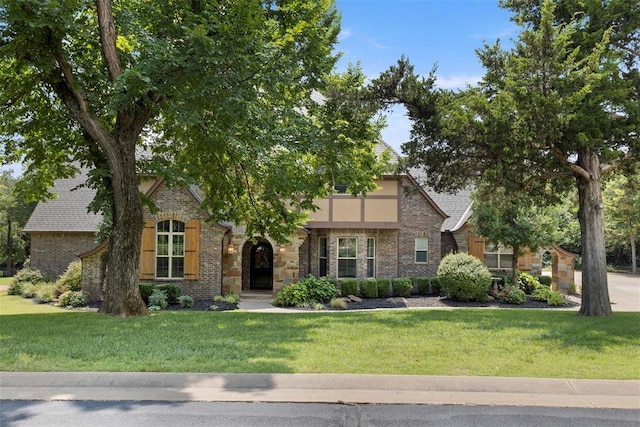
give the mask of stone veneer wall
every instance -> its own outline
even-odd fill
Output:
[[[100,301],[103,297],[103,287],[105,283],[106,275],[106,271],[107,245],[103,245],[100,249],[95,251],[89,255],[82,258],[82,277],[81,281],[83,291],[87,292],[89,301]]]
[[[88,251],[96,246],[94,233],[68,233],[34,232],[30,234],[30,261],[33,268],[39,269],[55,278],[64,273],[70,263],[75,260],[79,259],[78,255]]]
[[[441,229],[444,219],[433,207],[430,203],[417,193],[406,194],[403,190],[401,198],[401,227],[399,231],[398,256],[398,275],[404,277],[416,277],[435,276],[441,257]],[[427,263],[415,263],[415,241],[416,237],[428,237],[428,258]],[[406,180],[403,185],[407,184]]]

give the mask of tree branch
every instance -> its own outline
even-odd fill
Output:
[[[99,28],[102,51],[111,79],[113,80],[122,74],[121,64],[118,57],[116,43],[116,33],[115,26],[113,22],[113,18],[110,0],[96,0],[96,4],[98,16]]]
[[[581,167],[569,161],[567,155],[559,148],[553,145],[552,150],[553,154],[563,163],[567,165],[571,172],[587,180],[591,179],[591,174]]]

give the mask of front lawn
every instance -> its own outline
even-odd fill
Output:
[[[334,373],[507,376],[559,378],[640,379],[640,313],[615,313],[611,318],[582,318],[569,311],[502,309],[413,310],[281,314],[244,312],[158,312],[145,317],[125,319],[106,316],[91,312],[69,311],[47,306],[39,306],[29,301],[1,293],[0,298],[0,365],[4,371],[136,371],[181,372]],[[29,304],[19,309],[15,304]]]

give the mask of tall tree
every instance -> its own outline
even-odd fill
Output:
[[[246,223],[249,231],[268,232],[281,239],[302,220],[301,210],[313,208],[312,200],[328,192],[333,181],[349,182],[354,192],[371,189],[375,160],[372,148],[378,129],[369,121],[375,112],[350,102],[363,77],[356,68],[341,76],[330,76],[337,58],[332,52],[339,30],[339,19],[333,0],[225,0],[210,2],[192,0],[112,2],[108,0],[51,2],[0,0],[0,101],[5,106],[0,121],[0,135],[5,162],[25,158],[27,187],[43,193],[55,178],[75,174],[74,161],[91,169],[89,185],[96,187],[98,195],[92,208],[111,216],[107,281],[102,312],[123,316],[143,314],[147,311],[136,287],[143,215],[142,203],[138,190],[138,172],[152,173],[182,185],[200,184],[206,197],[203,204],[216,218]]]
[[[475,190],[472,196],[474,202],[472,215],[470,221],[477,233],[495,244],[499,244],[513,249],[512,275],[513,285],[517,286],[518,279],[517,274],[518,258],[528,251],[535,252],[540,248],[557,242],[559,238],[559,216],[553,214],[553,210],[538,206],[524,195],[509,195],[501,188],[488,185],[481,186]]]
[[[26,201],[16,190],[16,184],[19,179],[12,177],[12,171],[0,171],[0,260],[6,260],[7,271],[11,272],[17,264],[24,262],[26,257],[26,242],[20,238],[20,232],[27,221],[32,212],[35,207],[35,203]]]
[[[573,184],[578,189],[583,263],[583,289],[580,315],[603,316],[611,314],[607,283],[602,196],[602,173],[618,165],[636,161],[640,151],[638,136],[638,109],[634,79],[625,77],[637,73],[637,63],[624,62],[618,49],[611,46],[611,30],[589,35],[589,42],[581,42],[580,33],[591,30],[589,17],[582,17],[560,25],[556,23],[554,2],[546,1],[538,8],[540,19],[534,26],[520,19],[523,28],[512,50],[504,50],[499,43],[485,46],[478,54],[487,72],[479,86],[457,93],[433,90],[433,76],[418,78],[404,58],[372,84],[372,90],[389,100],[389,93],[405,105],[414,124],[410,141],[403,146],[410,166],[421,167],[436,189],[456,190],[470,180],[481,181],[504,188],[507,193],[525,192],[541,204],[555,203]],[[624,27],[633,32],[638,28]]]

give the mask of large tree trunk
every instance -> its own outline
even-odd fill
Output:
[[[600,160],[597,154],[586,148],[578,151],[578,166],[588,173],[589,178],[581,175],[576,175],[579,197],[579,219],[581,231],[582,261],[582,303],[578,314],[582,316],[607,316],[612,314],[608,291],[604,225]]]
[[[143,213],[138,184],[135,160],[135,136],[133,141],[119,141],[113,149],[106,153],[112,175],[113,207],[112,229],[110,237],[107,264],[107,278],[104,299],[100,312],[125,317],[147,314],[147,308],[139,293],[138,278],[139,261],[143,220]]]

